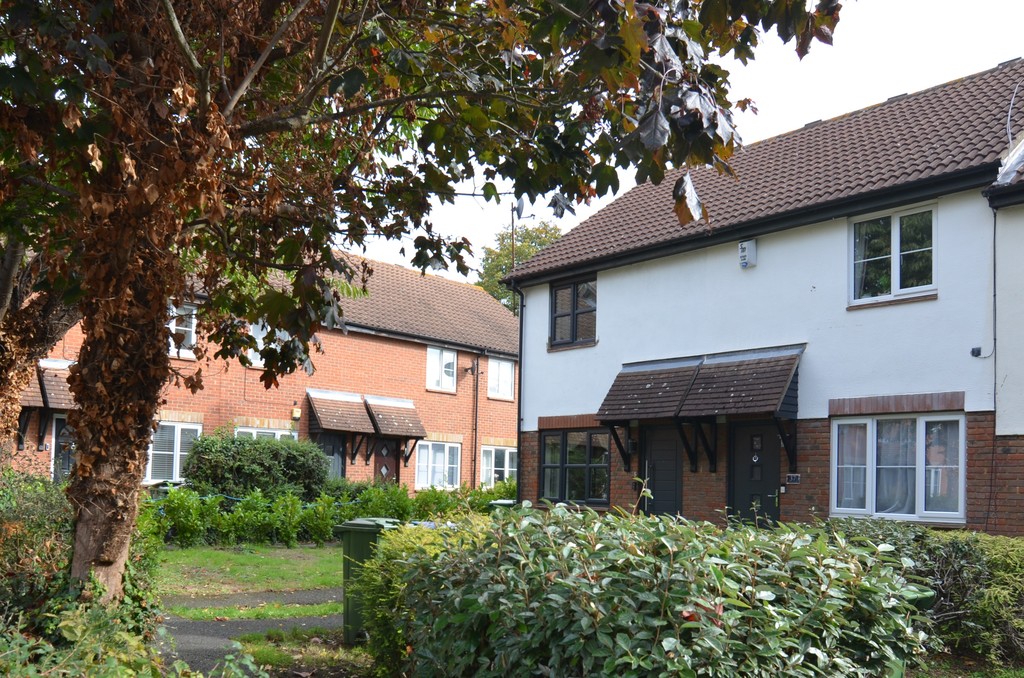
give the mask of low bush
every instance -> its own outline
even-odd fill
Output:
[[[338,517],[338,501],[326,494],[322,494],[315,502],[303,509],[300,520],[302,533],[305,538],[319,546],[333,539],[333,526],[339,524]]]
[[[303,501],[314,501],[323,491],[327,480],[328,468],[327,458],[316,444],[308,440],[299,441],[286,439],[278,440],[267,438],[236,438],[229,430],[198,438],[186,459],[183,475],[188,478],[189,485],[201,495],[219,494],[241,499],[257,488],[270,499],[289,493],[298,495]]]
[[[772,531],[737,525],[726,529],[703,523],[578,511],[560,507],[541,512],[526,508],[498,512],[494,523],[471,549],[450,541],[437,553],[418,551],[408,556],[401,599],[403,640],[411,649],[403,666],[414,675],[610,675],[751,676],[884,675],[894,663],[918,657],[924,652],[924,621],[904,597],[903,564],[890,557],[891,546],[872,548],[830,538],[827,530],[780,527]]]
[[[435,528],[413,525],[404,526],[381,533],[372,559],[364,564],[351,584],[347,583],[348,594],[359,598],[363,607],[364,626],[369,638],[367,649],[374,659],[378,675],[385,676],[391,675],[406,657],[405,627],[410,623],[411,611],[401,603],[408,568],[404,561],[415,553],[427,558],[436,557],[454,538],[469,539],[472,544],[489,524],[485,519],[466,515],[449,527]]]
[[[346,511],[353,513],[353,517],[385,517],[394,518],[401,521],[407,521],[412,517],[414,504],[405,487],[391,482],[373,484],[362,492],[355,503]]]

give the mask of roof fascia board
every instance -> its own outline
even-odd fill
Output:
[[[434,339],[429,337],[390,330],[384,330],[348,322],[345,325],[348,331],[375,336],[380,336],[402,340],[410,341],[421,344],[474,352],[484,356],[498,356],[518,361],[518,353],[507,353],[499,350],[483,348],[478,346]]]
[[[598,259],[576,266],[569,266],[541,273],[535,276],[528,275],[513,279],[517,286],[526,287],[543,284],[573,276],[590,275],[601,271],[760,236],[836,219],[845,219],[853,215],[894,208],[936,198],[945,195],[990,185],[999,166],[997,161],[939,178],[893,187],[864,196],[855,196],[801,210],[754,221],[705,236],[689,236],[677,241]]]
[[[997,209],[1024,204],[1024,183],[1017,183],[1006,186],[995,186],[984,192],[992,209]]]

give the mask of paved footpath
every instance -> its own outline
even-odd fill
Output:
[[[284,619],[274,619],[215,621],[194,621],[165,613],[164,627],[167,633],[161,644],[161,653],[170,661],[181,658],[193,669],[207,674],[230,650],[232,639],[248,633],[297,627],[336,628],[342,626],[342,614],[314,617],[296,617]],[[202,597],[168,596],[162,600],[164,608],[175,607],[209,608],[214,607],[254,607],[264,603],[297,604],[311,604],[342,601],[342,588],[331,589],[222,595]]]

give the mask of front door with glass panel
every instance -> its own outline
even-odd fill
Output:
[[[53,470],[53,478],[55,482],[60,482],[66,479],[71,473],[73,469],[75,448],[72,429],[68,426],[66,417],[57,415],[54,419]]]
[[[731,514],[743,520],[763,524],[770,524],[779,520],[780,466],[781,444],[776,426],[769,424],[745,424],[732,426],[732,462],[730,471],[731,489]]]

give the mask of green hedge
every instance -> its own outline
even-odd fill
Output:
[[[275,543],[291,547],[301,541],[322,544],[332,539],[334,526],[356,517],[384,517],[407,521],[445,520],[471,512],[488,512],[492,501],[515,496],[515,483],[499,483],[493,488],[462,489],[452,492],[430,489],[410,497],[406,488],[393,483],[364,484],[344,484],[338,497],[322,494],[314,501],[303,503],[292,493],[283,493],[272,500],[259,489],[253,489],[238,501],[219,495],[203,496],[187,487],[170,489],[165,498],[150,501],[148,510],[156,526],[155,530],[166,536],[168,542],[184,547],[201,544],[228,545],[239,543]],[[356,488],[360,494],[353,498],[347,492]]]
[[[526,507],[500,513],[479,538],[465,541],[441,531],[442,547],[426,546],[399,558],[387,533],[378,552],[377,571],[390,573],[376,588],[364,581],[364,610],[375,604],[382,608],[368,617],[398,625],[398,630],[370,630],[370,652],[383,656],[402,655],[404,672],[422,676],[615,675],[739,676],[883,675],[893,663],[922,655],[926,623],[905,599],[903,565],[889,556],[891,549],[832,543],[828,530],[783,527],[770,531],[739,525],[724,529],[705,523],[577,511],[561,507],[539,512]],[[395,603],[396,566],[404,569]],[[404,539],[401,552],[416,544],[416,537]]]
[[[300,441],[284,439],[234,437],[230,431],[220,431],[214,434],[198,438],[186,458],[183,473],[191,487],[201,495],[219,494],[240,498],[257,489],[272,499],[284,494],[295,494],[305,501],[314,501],[324,490],[328,473],[328,460],[319,447],[309,439]]]

